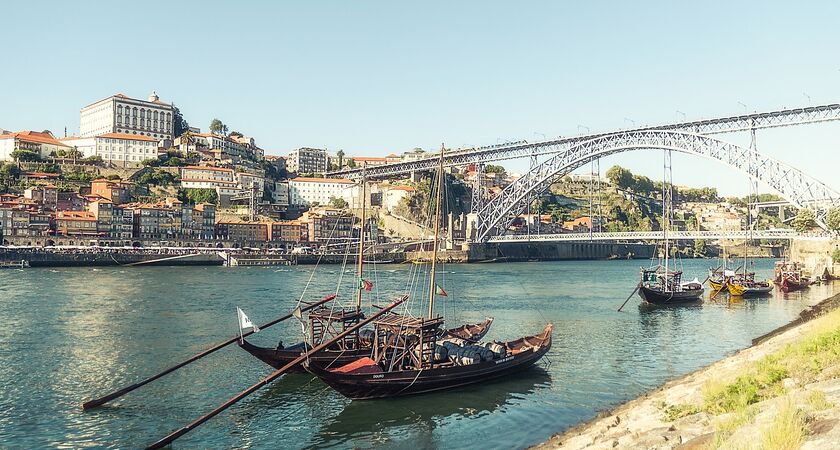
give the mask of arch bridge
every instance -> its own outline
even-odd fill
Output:
[[[577,144],[537,165],[523,176],[512,183],[484,205],[477,213],[474,240],[487,242],[492,236],[504,234],[517,216],[526,210],[533,193],[544,193],[557,179],[594,160],[620,152],[648,149],[660,149],[692,154],[716,160],[732,167],[772,188],[793,205],[800,207],[808,206],[814,209],[818,223],[824,227],[823,219],[830,208],[840,206],[840,194],[825,184],[791,166],[753,150],[707,136],[688,132],[664,130],[629,131],[600,136]]]

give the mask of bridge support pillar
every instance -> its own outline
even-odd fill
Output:
[[[783,222],[785,221],[785,207],[784,205],[780,205],[778,208],[778,215],[779,219]]]

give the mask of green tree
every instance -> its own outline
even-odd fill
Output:
[[[826,216],[825,221],[826,226],[831,230],[836,231],[840,230],[840,208],[834,207],[829,210]]]
[[[835,263],[840,262],[840,248],[838,248],[834,250],[832,254],[832,261]]]
[[[207,203],[216,204],[218,201],[218,196],[215,189],[209,189],[190,188],[186,189],[180,189],[178,193],[178,199],[186,203],[191,203],[195,204],[202,203]]]
[[[15,149],[11,154],[12,158],[18,162],[30,162],[41,161],[40,153],[30,150],[22,149]]]
[[[338,150],[336,154],[338,159],[338,169],[340,170],[343,166],[344,159],[345,153],[343,150]]]
[[[355,160],[351,159],[353,158],[348,158],[347,163],[347,167],[351,168],[355,168],[356,166]]]
[[[174,108],[173,117],[173,136],[177,138],[182,135],[189,130],[189,125],[187,121],[186,121],[178,108]]]
[[[209,126],[211,132],[215,134],[223,135],[227,135],[228,128],[222,121],[215,117],[211,122]]]
[[[613,186],[623,189],[628,189],[632,187],[634,181],[632,172],[617,165],[610,168],[606,173],[607,178]]]
[[[795,230],[799,232],[804,232],[809,230],[817,226],[816,218],[814,211],[808,208],[800,209],[796,216],[791,223]]]
[[[505,174],[506,170],[503,166],[499,165],[495,165],[489,164],[485,166],[484,171],[486,173],[492,173]]]
[[[696,256],[705,256],[705,241],[701,239],[695,239],[694,242],[693,249],[695,257]]]
[[[342,198],[331,197],[329,202],[330,206],[331,206],[338,209],[345,209],[349,206],[348,205],[347,201]]]

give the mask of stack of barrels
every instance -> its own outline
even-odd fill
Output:
[[[470,344],[463,340],[458,338],[446,338],[436,345],[434,352],[434,356],[435,362],[443,362],[448,359],[458,365],[469,365],[492,360],[503,358],[507,355],[507,350],[504,345],[494,342],[490,342],[483,344]]]

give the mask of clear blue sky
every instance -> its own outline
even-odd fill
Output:
[[[676,120],[680,109],[689,119],[742,113],[745,103],[750,111],[805,105],[829,103],[840,102],[840,1],[683,2],[427,2],[406,5],[401,2],[211,2],[207,1],[69,2],[16,1],[4,4],[1,32],[4,67],[0,72],[0,128],[78,132],[80,107],[117,92],[144,98],[154,88],[164,101],[174,101],[191,124],[206,129],[213,116],[222,119],[230,128],[253,136],[268,153],[283,154],[298,146],[318,146],[358,155],[381,155],[422,147],[481,145],[510,140],[577,134],[579,124],[596,131]],[[759,133],[759,150],[787,161],[839,189],[840,124]],[[725,193],[743,193],[748,185],[735,172],[715,163],[681,156],[675,158],[675,183],[716,185]],[[661,155],[650,151],[602,160],[602,170],[617,163],[661,179]],[[513,171],[524,167],[523,163],[509,163]],[[746,144],[747,138],[735,136],[732,140]]]

